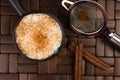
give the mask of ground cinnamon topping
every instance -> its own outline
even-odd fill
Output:
[[[87,21],[88,19],[88,14],[83,10],[82,10],[78,13],[78,17],[80,21]]]
[[[50,56],[60,47],[62,39],[62,33],[59,25],[53,18],[48,15],[40,13],[41,14],[31,14],[27,16],[26,15],[18,25],[18,27],[16,29],[16,41],[18,45],[18,46],[23,53],[30,58],[35,59],[44,59]]]

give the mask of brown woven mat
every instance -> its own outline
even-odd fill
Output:
[[[15,10],[11,7],[8,1],[9,0],[1,0],[0,5],[0,54],[0,80],[74,80],[74,55],[72,54],[65,48],[56,56],[52,58],[49,60],[43,62],[30,60],[28,58],[21,56],[17,50],[15,48],[13,44],[14,43],[13,38],[13,30],[15,25],[19,18],[19,17]],[[61,1],[63,0],[20,0],[27,11],[39,10],[42,11],[47,11],[58,17],[58,18],[62,23],[64,27],[65,31],[66,39],[66,44],[70,43],[72,41],[77,39],[82,41],[85,46],[87,50],[95,55],[99,58],[108,63],[111,67],[109,71],[103,71],[86,61],[83,61],[84,65],[83,72],[83,80],[120,80],[120,51],[116,50],[114,47],[107,43],[105,39],[91,37],[87,37],[77,38],[75,33],[72,32],[68,27],[68,25],[66,19],[66,13],[65,9],[61,6]],[[120,0],[97,0],[99,3],[103,5],[107,12],[108,16],[108,22],[107,26],[109,27],[111,31],[118,32],[116,33],[120,34]]]

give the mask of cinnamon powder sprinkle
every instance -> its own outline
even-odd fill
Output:
[[[59,25],[53,18],[46,14],[40,13],[38,14],[31,14],[26,16],[21,20],[16,29],[16,41],[19,48],[26,56],[32,59],[40,59],[38,60],[44,59],[50,56],[60,47],[62,39],[62,33]]]
[[[78,13],[78,17],[80,21],[87,21],[88,19],[88,14],[83,10],[82,10]]]

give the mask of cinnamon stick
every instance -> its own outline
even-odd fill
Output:
[[[96,66],[100,68],[100,69],[107,70],[111,67],[106,63],[94,56],[90,53],[85,50],[83,50],[85,59],[86,59]]]
[[[79,50],[79,62],[78,60],[79,66],[78,65],[79,68],[79,74],[78,72],[79,76],[79,79],[77,80],[82,80],[82,58],[83,50],[83,46],[80,42],[79,46],[78,50],[79,48],[78,52]]]
[[[79,70],[79,66],[78,68],[79,62],[78,58],[79,54],[79,53],[78,49],[79,51],[78,46],[76,46],[76,50],[75,59],[75,74],[74,72],[75,76],[75,80],[79,79],[79,71],[78,73]]]
[[[99,68],[105,70],[107,70],[111,67],[109,65],[96,57],[90,53],[88,52],[84,49],[83,50],[83,57],[90,62]],[[68,47],[71,51],[75,52],[75,46],[76,46],[75,42],[72,42]]]
[[[83,46],[80,42],[79,47],[77,44],[76,48],[75,61],[75,80],[82,80],[82,58],[83,50]]]

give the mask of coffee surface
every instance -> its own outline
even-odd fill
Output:
[[[56,51],[57,51],[61,44],[62,40],[62,33],[60,27],[60,26],[55,19],[50,16],[46,14],[41,13],[37,13],[35,14],[31,14],[24,17],[23,18],[18,25],[16,29],[16,42],[19,48],[23,53],[24,54],[28,57],[32,59],[40,59],[38,60],[44,59],[52,55]]]

